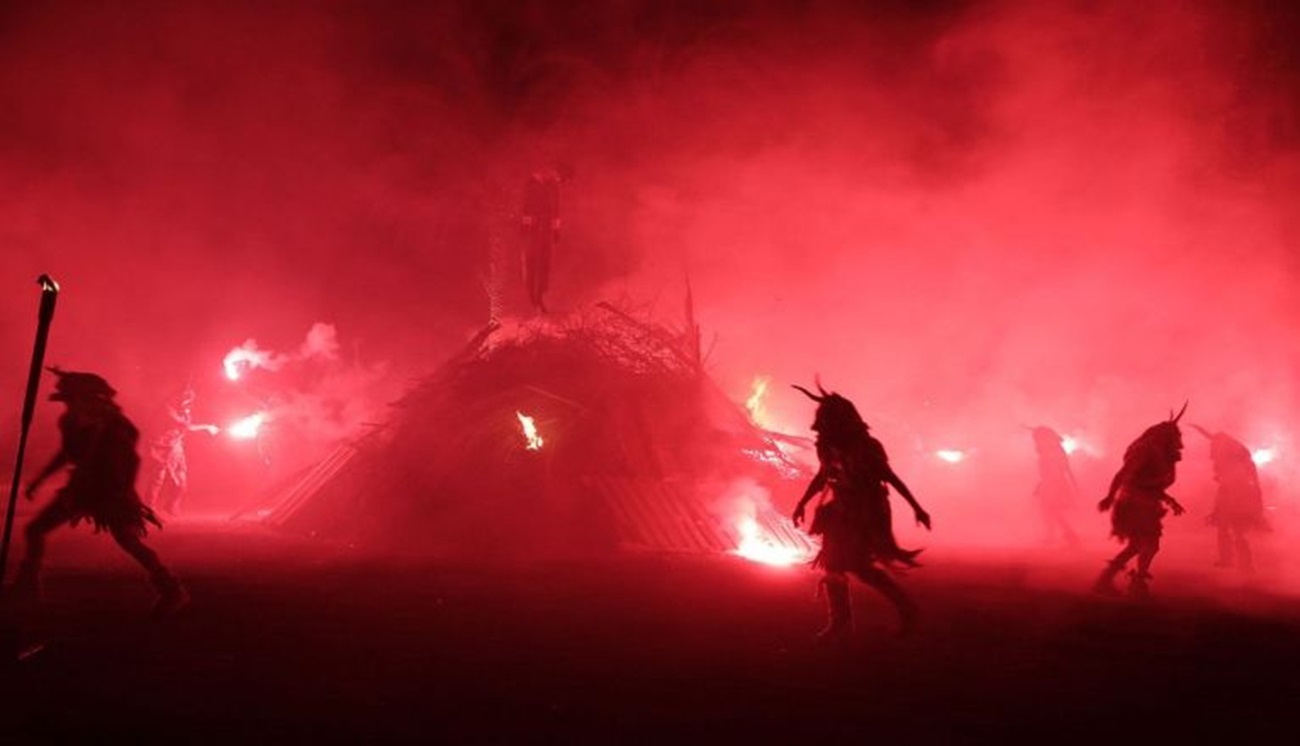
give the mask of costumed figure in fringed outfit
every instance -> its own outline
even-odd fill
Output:
[[[824,391],[818,383],[819,396],[799,386],[794,387],[818,403],[814,424],[819,468],[792,514],[796,527],[804,521],[806,504],[829,489],[830,497],[816,508],[809,532],[821,537],[822,547],[812,564],[825,572],[820,584],[828,603],[829,624],[818,637],[842,642],[852,630],[852,614],[847,575],[852,574],[882,594],[894,605],[900,617],[902,634],[911,631],[916,621],[916,605],[884,568],[895,566],[917,567],[916,556],[921,551],[900,549],[893,534],[888,486],[892,486],[912,506],[917,523],[930,529],[930,518],[890,466],[883,445],[868,432],[868,427],[850,401],[838,394]]]
[[[1213,511],[1206,520],[1218,529],[1218,567],[1237,567],[1246,571],[1253,571],[1253,558],[1247,534],[1253,531],[1268,531],[1257,468],[1250,451],[1244,444],[1223,433],[1212,433],[1197,425],[1191,426],[1210,440],[1210,452],[1214,478],[1218,485],[1215,496]]]
[[[1119,594],[1114,582],[1115,576],[1126,568],[1130,560],[1137,558],[1136,568],[1130,572],[1129,593],[1143,598],[1149,593],[1150,567],[1160,548],[1164,517],[1171,509],[1176,517],[1184,512],[1182,505],[1165,491],[1176,481],[1176,464],[1180,460],[1183,444],[1178,422],[1186,408],[1186,404],[1178,414],[1147,429],[1126,450],[1122,467],[1115,475],[1106,496],[1097,506],[1100,511],[1111,511],[1112,535],[1125,543],[1124,548],[1109,562],[1094,586],[1097,592],[1109,595]]]
[[[214,424],[194,424],[192,413],[195,391],[191,388],[186,388],[174,406],[168,405],[169,424],[151,443],[150,452],[154,467],[148,490],[148,504],[153,508],[170,516],[180,513],[180,506],[188,485],[188,466],[185,448],[185,440],[189,433],[202,430],[214,435],[219,431]]]
[[[1079,539],[1067,516],[1078,497],[1078,486],[1070,466],[1069,457],[1063,446],[1064,438],[1051,427],[1039,426],[1031,430],[1037,457],[1039,480],[1033,492],[1041,512],[1049,543],[1062,543],[1071,548],[1079,546]]]
[[[96,531],[107,530],[119,546],[149,573],[150,580],[158,595],[154,608],[155,616],[165,616],[182,608],[189,598],[180,582],[143,541],[149,523],[162,527],[152,510],[142,503],[135,487],[141,461],[137,452],[139,432],[114,401],[115,390],[99,375],[49,368],[59,378],[50,399],[64,403],[66,410],[58,420],[62,447],[27,487],[26,496],[32,500],[43,481],[65,466],[71,466],[69,478],[50,502],[25,527],[26,548],[15,586],[15,596],[39,598],[39,577],[48,534],[65,523],[74,526],[84,519],[92,522]]]

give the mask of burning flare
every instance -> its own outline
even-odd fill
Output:
[[[231,437],[238,439],[251,439],[257,436],[261,427],[267,419],[265,413],[260,412],[244,418],[228,426],[225,430]]]
[[[1276,449],[1271,448],[1262,448],[1256,449],[1251,452],[1252,461],[1258,466],[1262,466],[1275,460],[1276,456]]]
[[[738,545],[733,553],[748,560],[777,567],[785,567],[808,561],[809,557],[805,552],[796,548],[780,545],[764,532],[757,521],[751,517],[741,517],[736,525],[740,538]]]
[[[521,426],[526,442],[526,446],[527,450],[540,450],[545,442],[538,432],[533,418],[517,411],[516,414]]]

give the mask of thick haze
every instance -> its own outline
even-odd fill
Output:
[[[192,375],[201,418],[233,416],[240,406],[221,377],[221,356],[252,337],[265,349],[295,350],[314,323],[333,324],[346,370],[294,379],[298,395],[313,397],[320,380],[357,382],[357,398],[375,402],[434,365],[484,322],[491,236],[510,242],[513,195],[530,169],[556,160],[574,164],[552,294],[560,311],[614,296],[648,302],[675,321],[689,272],[715,378],[739,401],[756,374],[809,385],[814,374],[857,402],[908,478],[953,516],[972,481],[1022,495],[1032,487],[1032,446],[1023,425],[1048,424],[1082,438],[1097,459],[1084,491],[1098,493],[1128,439],[1190,398],[1189,420],[1279,450],[1274,474],[1296,472],[1300,360],[1296,196],[1300,180],[1299,15],[1261,3],[874,3],[674,3],[625,1],[579,7],[558,3],[10,3],[0,6],[0,226],[3,251],[0,340],[9,351],[0,378],[16,423],[42,271],[64,283],[49,360],[106,374],[141,421]],[[986,480],[955,479],[925,458],[940,447],[972,449]],[[779,425],[805,431],[812,404],[781,384],[768,405]],[[1184,480],[1205,478],[1205,445],[1190,436]]]

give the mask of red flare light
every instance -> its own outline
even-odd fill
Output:
[[[244,418],[232,424],[225,428],[225,432],[233,438],[240,439],[251,439],[257,436],[261,427],[266,422],[266,414],[260,412]]]
[[[777,567],[785,567],[806,562],[811,558],[807,553],[796,548],[780,545],[773,538],[766,535],[757,521],[751,517],[741,517],[736,525],[739,536],[738,546],[732,553],[751,561]]]

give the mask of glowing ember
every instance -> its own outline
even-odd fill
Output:
[[[777,567],[784,567],[809,560],[806,553],[798,549],[779,545],[771,537],[766,536],[756,520],[750,517],[740,518],[737,527],[740,537],[738,546],[733,553],[748,560]]]
[[[1079,442],[1074,438],[1070,436],[1064,436],[1061,443],[1062,448],[1066,454],[1071,454],[1078,450],[1080,446]]]
[[[761,427],[767,427],[766,422],[765,400],[770,382],[770,378],[766,376],[760,376],[755,378],[751,388],[751,392],[745,404],[747,410],[753,423]]]
[[[948,449],[942,449],[935,452],[936,456],[945,462],[955,464],[963,461],[966,457],[966,453],[960,450]]]
[[[1256,465],[1260,466],[1273,462],[1276,456],[1276,452],[1274,448],[1260,448],[1252,451],[1251,456],[1252,460]]]
[[[225,430],[231,437],[238,439],[250,439],[255,438],[266,419],[265,413],[257,413],[242,419],[228,426]]]
[[[270,353],[258,349],[254,340],[250,339],[240,346],[227,353],[223,360],[223,366],[226,377],[233,381],[237,380],[248,370],[259,367],[267,367],[272,359]]]
[[[517,411],[516,414],[521,426],[527,444],[526,446],[527,450],[540,450],[545,442],[538,432],[533,418]]]

